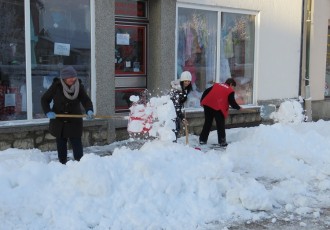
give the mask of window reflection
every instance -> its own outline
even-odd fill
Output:
[[[115,25],[116,32],[115,57],[115,71],[116,75],[145,75],[145,53],[146,31],[146,26],[142,25]]]
[[[25,46],[24,13],[24,0],[15,0],[11,1],[0,1],[0,13],[1,17],[0,24],[0,121],[26,119],[26,113],[27,109],[26,100],[26,89],[25,78],[26,74],[25,69]]]
[[[60,69],[67,65],[72,65],[77,71],[79,79],[81,79],[86,88],[88,93],[90,93],[90,73],[91,61],[90,26],[90,7],[89,0],[73,0],[69,1],[61,0],[54,1],[50,0],[31,0],[31,51],[32,73],[32,90],[33,118],[39,118],[44,117],[40,104],[40,98],[50,85],[54,77],[59,77]]]
[[[236,93],[237,101],[241,104],[253,104],[253,98],[254,57],[255,27],[255,16],[253,15],[224,12],[221,13],[221,31],[218,31],[218,12],[205,10],[182,8],[178,8],[177,63],[177,79],[183,71],[190,71],[192,75],[193,92],[188,95],[187,107],[199,107],[199,99],[202,92],[216,81],[225,82],[227,78],[233,77],[237,81]],[[217,55],[217,50],[220,50],[220,56]],[[220,47],[217,47],[219,38]],[[217,77],[217,70],[219,74]]]
[[[224,82],[227,78],[231,77],[235,79],[237,86],[235,89],[235,93],[236,99],[239,104],[252,104],[253,102],[252,96],[253,88],[254,62],[254,43],[255,25],[254,27],[255,16],[233,13],[222,13],[221,24],[220,70],[220,82]]]
[[[180,78],[181,73],[184,71],[189,71],[192,76],[192,81],[193,91],[189,93],[187,103],[189,107],[199,107],[199,100],[202,92],[216,80],[216,69],[217,55],[216,57],[217,49],[217,12],[202,10],[179,8],[178,13],[178,38],[177,45],[178,43],[177,52],[177,78]]]

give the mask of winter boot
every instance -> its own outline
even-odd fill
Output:
[[[207,143],[203,141],[199,141],[199,144],[202,145],[206,145]]]
[[[229,144],[227,143],[225,138],[221,138],[219,145],[222,147],[225,147]]]

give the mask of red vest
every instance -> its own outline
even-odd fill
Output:
[[[213,87],[209,93],[205,96],[201,102],[201,104],[209,107],[215,110],[221,110],[225,118],[228,116],[229,104],[228,97],[230,93],[234,92],[234,91],[231,87],[226,84],[214,83]]]

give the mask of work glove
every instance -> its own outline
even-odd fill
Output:
[[[93,120],[94,118],[94,114],[92,110],[88,110],[87,112],[87,116],[86,119],[89,120]]]
[[[55,119],[56,118],[56,114],[53,112],[50,112],[46,113],[46,116],[50,119]]]

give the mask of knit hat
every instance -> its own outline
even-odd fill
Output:
[[[180,79],[180,81],[191,81],[192,80],[192,76],[190,72],[189,71],[185,71],[183,72],[182,73]]]
[[[77,73],[75,69],[71,66],[68,66],[64,68],[61,71],[60,76],[62,79],[66,79],[74,77],[77,77]]]

